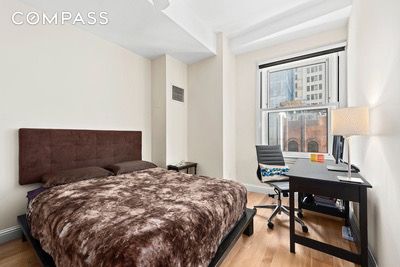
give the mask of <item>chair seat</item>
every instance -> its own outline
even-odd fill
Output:
[[[289,191],[289,182],[287,181],[278,181],[274,182],[270,182],[266,183],[274,187],[283,192],[288,191]]]

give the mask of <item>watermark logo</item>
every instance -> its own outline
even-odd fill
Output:
[[[109,21],[108,13],[104,11],[98,12],[91,11],[84,14],[79,12],[75,13],[67,11],[63,11],[54,13],[50,15],[44,12],[36,12],[32,11],[26,13],[17,11],[12,14],[11,19],[14,25],[20,25],[63,25],[67,23],[74,25],[78,24],[83,25],[97,25],[95,24],[103,25],[107,25]]]

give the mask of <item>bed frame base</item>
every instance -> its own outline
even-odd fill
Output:
[[[31,234],[30,229],[28,225],[26,214],[17,217],[17,220],[21,228],[23,234],[22,239],[23,241],[28,240],[35,252],[37,257],[44,267],[54,267],[56,266],[51,256],[44,251],[41,247],[39,241],[34,238]]]
[[[209,267],[219,266],[228,254],[231,249],[232,249],[236,242],[242,234],[249,236],[253,235],[253,218],[256,213],[255,209],[246,209],[245,213],[228,235],[224,239],[221,243],[214,257],[210,263]],[[51,256],[44,251],[41,247],[39,241],[34,238],[31,234],[28,224],[26,214],[17,217],[18,222],[23,232],[22,241],[29,241],[35,252],[37,257],[44,267],[54,267],[56,266]]]
[[[210,263],[209,267],[219,266],[223,261],[235,244],[241,235],[244,234],[250,237],[253,233],[254,227],[253,218],[257,212],[253,209],[246,208],[246,210],[242,218],[238,221],[236,225],[231,231],[224,239],[219,246],[217,251],[214,257]]]

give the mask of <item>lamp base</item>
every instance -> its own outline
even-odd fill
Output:
[[[363,180],[361,178],[355,177],[341,176],[337,176],[337,178],[341,181],[349,182],[358,183],[363,183]]]

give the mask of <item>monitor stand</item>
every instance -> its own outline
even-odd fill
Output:
[[[348,166],[346,165],[347,166],[337,165],[327,165],[327,169],[330,171],[344,172],[348,172]],[[352,167],[351,171],[354,172],[358,172]]]
[[[338,176],[337,178],[341,181],[349,182],[358,183],[363,183],[363,180],[361,178],[355,177],[350,177],[350,178],[347,176]]]

